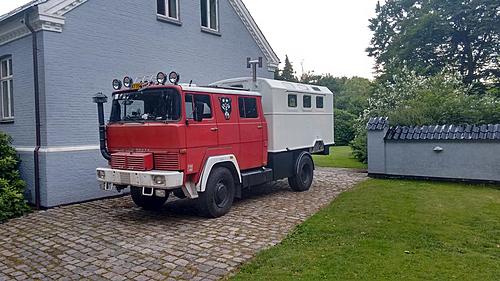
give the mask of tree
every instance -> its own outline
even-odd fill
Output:
[[[421,75],[430,76],[438,74],[444,69],[451,69],[461,74],[463,82],[467,85],[472,85],[483,94],[488,88],[498,88],[500,84],[500,62],[498,58],[500,47],[500,2],[495,0],[388,0],[384,5],[377,4],[376,10],[377,16],[370,20],[370,28],[374,33],[367,53],[376,59],[376,69],[385,79],[390,79],[396,70],[406,67]]]
[[[291,63],[287,55],[286,54],[285,65],[278,78],[280,80],[292,82],[298,82],[298,80],[296,76],[295,77],[295,72]]]

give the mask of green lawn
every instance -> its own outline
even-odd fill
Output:
[[[352,191],[343,194],[329,206],[298,227],[292,234],[279,245],[259,254],[253,262],[244,266],[232,280],[500,280],[500,190],[489,187],[447,183],[437,183],[420,181],[372,180],[362,183]]]
[[[346,146],[342,146],[340,147],[332,147],[330,155],[326,156],[314,156],[314,161],[317,166],[322,167],[347,168],[362,169],[366,169],[367,165],[356,160],[352,155],[352,151],[350,147]]]

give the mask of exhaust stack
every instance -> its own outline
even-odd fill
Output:
[[[110,161],[111,159],[111,155],[110,155],[106,145],[106,127],[104,119],[104,103],[107,103],[108,98],[107,97],[107,96],[102,93],[98,93],[92,98],[93,102],[97,104],[98,114],[99,131],[100,145],[100,150],[102,155],[106,160]]]

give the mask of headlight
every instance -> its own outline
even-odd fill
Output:
[[[97,177],[100,179],[105,179],[105,172],[101,170],[98,170],[97,173]]]
[[[164,85],[166,82],[166,77],[165,73],[161,72],[158,73],[156,78],[158,83],[162,85]]]
[[[165,176],[155,175],[154,174],[153,179],[154,184],[159,185],[163,185],[166,183],[166,179]]]
[[[112,83],[113,89],[116,90],[120,90],[122,86],[122,84],[120,80],[116,79],[114,79]]]
[[[123,79],[123,85],[127,88],[131,88],[133,84],[133,82],[132,78],[131,78],[127,76]]]
[[[169,74],[169,80],[172,84],[176,84],[177,86],[177,82],[178,83],[180,79],[180,75],[177,73],[173,71]]]

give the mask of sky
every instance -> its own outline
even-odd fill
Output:
[[[335,76],[358,76],[368,78],[373,78],[374,59],[367,56],[365,50],[368,46],[372,35],[368,27],[368,20],[375,15],[375,7],[378,0],[242,0],[249,10],[273,48],[284,63],[286,54],[290,57],[298,76],[303,72],[313,71],[317,74],[329,73]],[[30,0],[0,0],[0,14],[4,14]]]

